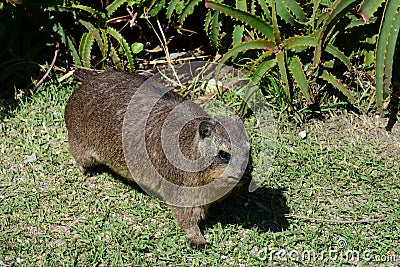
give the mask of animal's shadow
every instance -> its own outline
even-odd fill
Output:
[[[234,190],[230,195],[223,200],[215,203],[211,205],[207,218],[204,224],[206,228],[211,227],[219,222],[221,225],[238,224],[247,229],[254,228],[262,232],[266,231],[279,232],[286,230],[289,225],[287,220],[284,214],[289,214],[290,211],[286,203],[286,198],[283,193],[285,190],[281,188],[277,189],[259,187],[255,192],[249,193],[246,185]]]
[[[285,215],[290,213],[284,193],[285,189],[281,188],[276,189],[260,187],[252,193],[248,192],[248,184],[235,188],[230,194],[220,201],[211,204],[205,221],[201,222],[201,229],[211,228],[216,224],[220,223],[222,226],[232,224],[237,224],[246,229],[255,228],[259,231],[263,232],[267,231],[276,232],[280,232],[286,230],[289,225]],[[147,194],[137,183],[131,182],[105,167],[92,170],[92,175],[96,175],[105,172],[109,173],[116,179],[128,186],[132,189],[140,193]]]
[[[390,132],[391,131],[398,120],[398,119],[397,115],[399,111],[400,97],[400,81],[395,81],[393,84],[392,93],[391,91],[391,96],[387,109],[390,113],[388,115],[389,119],[385,128],[386,130]]]

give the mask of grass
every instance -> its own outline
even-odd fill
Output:
[[[144,194],[134,186],[124,184],[107,172],[95,177],[85,177],[80,174],[68,150],[63,114],[65,104],[74,87],[72,82],[57,83],[53,81],[45,84],[31,98],[20,97],[19,106],[6,116],[0,117],[0,148],[2,156],[0,166],[0,266],[263,266],[267,265],[286,266],[341,266],[356,265],[359,258],[362,266],[398,266],[400,262],[400,223],[399,148],[400,128],[395,126],[393,134],[385,133],[381,119],[349,115],[334,117],[326,122],[312,122],[299,129],[281,121],[275,162],[264,186],[250,195],[245,188],[234,191],[230,197],[212,207],[210,217],[202,226],[211,247],[201,251],[191,249],[188,245],[183,231],[178,228],[167,206]],[[308,132],[305,140],[297,135],[300,129]]]

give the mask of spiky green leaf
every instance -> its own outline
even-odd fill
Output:
[[[325,51],[341,61],[350,71],[351,68],[351,63],[349,58],[341,51],[336,47],[331,44],[328,44],[326,47]]]
[[[397,44],[397,42],[400,26],[400,11],[399,13],[400,4],[399,6],[394,20],[392,23],[391,29],[387,40],[387,44],[385,58],[385,64],[384,62],[385,67],[384,76],[385,74],[384,83],[384,91],[388,90],[391,84],[393,67],[394,57],[395,52]]]
[[[105,55],[106,57],[107,52],[107,48],[104,44],[103,39],[100,32],[94,25],[89,22],[88,22],[81,19],[79,21],[89,32],[93,36],[97,43],[104,58]]]
[[[82,35],[79,47],[79,54],[82,60],[83,66],[86,67],[90,67],[91,57],[91,52],[93,45],[94,41],[94,37],[88,32],[87,32]]]
[[[346,12],[360,2],[360,0],[336,0],[331,7],[331,11],[325,19],[322,26],[316,35],[317,43],[315,50],[313,62],[314,68],[320,64],[320,59],[322,51],[325,45],[325,42],[337,22],[344,16]]]
[[[240,25],[236,24],[238,25],[234,25],[233,36],[232,42],[232,46],[234,46],[239,44],[242,42],[244,29],[244,25]],[[247,11],[247,5],[246,0],[236,0],[236,8],[245,11]]]
[[[368,20],[368,22],[364,21],[365,20],[361,18],[359,19],[354,19],[349,22],[349,23],[345,28],[345,30],[350,30],[350,29],[362,26],[365,26],[367,24],[373,24],[375,23],[377,19],[375,18],[371,18],[373,19]]]
[[[294,36],[296,37],[291,37],[287,39],[284,41],[284,45],[289,49],[293,49],[301,47],[314,47],[317,45],[317,41],[315,37],[309,36]],[[349,70],[351,67],[351,63],[348,57],[342,52],[337,48],[331,44],[327,44],[325,51],[341,61]]]
[[[125,39],[118,31],[111,27],[108,27],[107,30],[108,33],[119,42],[122,47],[123,48],[125,57],[128,59],[129,67],[131,72],[133,72],[135,68],[134,66],[134,62],[132,54],[130,47],[128,43]]]
[[[283,19],[286,22],[291,25],[295,25],[296,23],[294,19],[285,5],[283,1],[284,0],[275,0],[276,2],[276,11],[279,17]]]
[[[74,45],[70,37],[65,33],[61,24],[58,23],[53,26],[53,30],[60,35],[61,39],[61,41],[66,47],[70,53],[73,59],[74,64],[79,66],[83,66],[82,65],[79,54]]]
[[[218,3],[211,1],[206,1],[206,7],[219,11],[224,14],[244,23],[258,31],[266,37],[271,40],[274,38],[273,36],[272,26],[268,23],[260,18],[250,13],[231,7],[227,5]]]
[[[363,18],[365,22],[368,22],[369,20],[377,10],[382,4],[385,0],[364,0],[361,6],[359,13]]]
[[[283,42],[285,47],[288,49],[294,49],[300,47],[315,47],[317,43],[316,38],[312,36],[293,36],[295,37],[290,37],[288,38]]]
[[[276,60],[273,58],[265,60],[259,64],[255,70],[252,75],[252,80],[255,84],[259,84],[264,75],[275,66],[276,66]]]
[[[89,13],[93,16],[95,17],[99,17],[100,14],[101,13],[96,10],[90,7],[82,5],[78,5],[72,4],[71,8],[79,9],[85,11]]]
[[[210,10],[207,15],[205,22],[205,27],[207,35],[208,35],[210,40],[213,47],[218,48],[220,45],[219,40],[219,36],[221,27],[221,23],[219,20],[219,12],[217,11],[212,11]]]
[[[113,45],[110,42],[110,57],[112,60],[116,69],[121,70],[123,70],[123,66],[122,65],[121,60],[118,55]]]
[[[303,69],[303,65],[300,60],[297,56],[296,56],[292,58],[288,67],[293,77],[296,84],[300,90],[303,94],[306,100],[308,105],[310,105],[314,103],[313,97],[310,91],[310,89],[308,85],[308,81],[305,74]]]
[[[284,88],[285,93],[289,103],[291,102],[291,98],[290,87],[287,75],[287,69],[286,65],[285,52],[283,51],[281,51],[276,54],[276,60],[278,64],[281,81]]]
[[[383,114],[383,97],[384,91],[388,89],[390,85],[392,75],[393,57],[398,35],[400,20],[399,16],[400,0],[391,0],[386,3],[385,8],[384,15],[382,19],[378,41],[376,51],[376,88],[377,106],[379,111],[382,116]]]
[[[269,52],[271,54],[275,52],[275,46],[273,42],[272,41],[264,40],[255,40],[253,41],[245,42],[236,46],[231,49],[221,58],[220,63],[222,64],[228,60],[230,58],[236,55],[241,52],[251,50],[257,49],[261,50],[265,50]]]
[[[272,12],[272,23],[274,39],[276,44],[280,44],[281,42],[280,32],[279,30],[277,17],[277,13],[276,2],[275,0],[271,0]]]
[[[119,57],[117,52],[116,51],[116,50],[110,42],[110,57],[114,64],[115,68],[119,70],[123,70],[123,65],[122,67],[121,59]]]
[[[107,15],[109,17],[121,6],[127,1],[125,0],[114,0],[113,2],[106,7]]]
[[[105,66],[106,60],[108,56],[109,50],[108,39],[107,35],[107,31],[104,29],[100,29],[101,35],[103,42],[103,51],[102,49],[103,56],[103,60],[102,68],[106,67]]]
[[[271,20],[271,15],[267,5],[265,1],[266,0],[258,0],[259,5],[260,5],[263,12],[264,17],[267,21],[271,21],[272,19]]]
[[[206,17],[205,18],[204,24],[204,28],[207,34],[209,33],[209,30],[213,14],[212,15],[213,11],[209,10],[207,13]]]
[[[276,62],[274,58],[270,58],[268,59],[263,61],[258,65],[251,78],[251,82],[248,83],[245,94],[244,95],[243,100],[240,106],[240,114],[244,115],[245,114],[248,107],[247,103],[252,103],[251,98],[255,99],[254,98],[254,93],[258,90],[260,90],[258,86],[263,76],[271,69],[276,65]]]
[[[194,11],[195,6],[199,4],[202,1],[200,0],[190,0],[189,3],[186,4],[185,7],[180,16],[179,21],[180,24],[184,24],[183,23],[187,17],[187,16],[191,15]]]
[[[307,16],[299,4],[294,0],[284,0],[283,2],[287,9],[291,11],[297,19],[300,22],[304,23],[308,21]]]
[[[324,70],[321,76],[320,76],[321,78],[329,83],[337,89],[344,95],[346,96],[351,103],[353,103],[355,102],[355,98],[352,93],[348,90],[346,86],[343,84],[335,77],[330,73],[325,70]]]
[[[180,1],[181,0],[171,0],[169,4],[168,5],[167,12],[166,14],[168,19],[171,19],[171,17],[173,13],[174,12],[177,5]]]
[[[308,21],[307,16],[299,4],[294,0],[267,0],[268,3],[270,7],[274,8],[275,6],[277,16],[278,16],[288,23],[292,25],[296,24],[297,23],[305,23]],[[261,7],[264,11],[267,9],[265,0],[259,0],[259,3]],[[269,10],[267,13],[269,14]]]
[[[234,28],[233,34],[232,45],[235,46],[241,43],[243,38],[244,26],[245,25],[235,25]]]
[[[247,4],[246,0],[236,0],[236,8],[240,10],[247,11]]]

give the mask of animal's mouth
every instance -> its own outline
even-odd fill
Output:
[[[223,177],[224,183],[227,186],[235,187],[236,186],[242,186],[246,184],[250,183],[250,182],[252,178],[251,173],[253,169],[252,165],[250,162],[246,167],[246,169],[242,172],[244,173],[236,173],[232,175],[227,175],[224,179]]]

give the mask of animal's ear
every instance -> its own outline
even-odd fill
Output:
[[[214,123],[213,125],[210,121],[204,120],[199,124],[199,130],[200,138],[202,139],[206,138],[210,136],[214,128]]]

